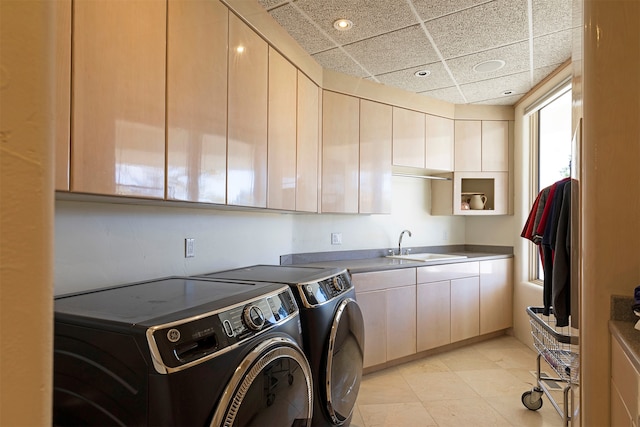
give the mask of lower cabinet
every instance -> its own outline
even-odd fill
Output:
[[[639,413],[638,402],[639,393],[640,375],[631,362],[615,337],[611,337],[611,426],[638,426]]]
[[[512,326],[512,257],[492,260],[465,262],[353,274],[352,279],[356,290],[357,300],[362,310],[365,324],[365,344],[364,367],[379,365],[414,354],[489,333],[506,329]]]
[[[365,330],[364,368],[377,365],[416,353],[416,268],[410,268],[404,269],[352,274],[352,281],[356,290],[357,300],[363,314]]]

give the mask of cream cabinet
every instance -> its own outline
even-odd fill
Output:
[[[322,212],[337,213],[358,213],[359,185],[359,98],[330,91],[323,91],[323,120],[322,193]]]
[[[371,214],[391,213],[391,191],[392,123],[392,107],[381,103],[360,99],[359,142],[359,213]]]
[[[513,327],[513,258],[501,259],[489,260],[480,262],[480,334],[484,334]]]
[[[459,172],[507,172],[509,168],[509,141],[510,137],[509,122],[505,120],[455,120],[455,160],[454,171]]]
[[[296,156],[297,172],[295,189],[296,211],[311,212],[318,212],[319,168],[320,109],[320,89],[315,83],[298,70],[297,75],[297,149]]]
[[[640,382],[640,375],[624,351],[621,345],[615,337],[611,337],[611,426],[632,426],[637,427],[640,419],[638,403]]]
[[[417,351],[423,351],[479,335],[479,280],[480,268],[478,262],[464,262],[421,267],[417,267]]]
[[[425,167],[428,171],[449,172],[454,170],[454,134],[455,124],[454,120],[428,114],[425,117],[425,123],[426,127],[425,132]]]
[[[267,43],[235,15],[229,13],[229,40],[228,53],[229,57],[228,94],[228,135],[227,164],[227,204],[254,207],[266,207],[267,177],[267,145],[268,47]]]
[[[295,210],[296,206],[296,156],[297,152],[296,145],[297,131],[295,118],[297,114],[297,71],[293,65],[274,49],[269,46],[268,111],[268,138],[267,163],[268,167],[267,200],[267,207],[272,209]]]
[[[165,146],[166,18],[167,4],[165,0],[140,0],[122,1],[100,0],[74,0],[73,5],[72,113],[71,178],[71,191],[98,194],[165,198]]]
[[[411,355],[416,353],[416,268],[411,268],[394,270],[353,274],[352,279],[356,292],[357,300],[363,314],[365,329],[364,367],[379,365],[388,361]]]
[[[511,213],[510,200],[509,172],[455,172],[440,176],[448,180],[431,180],[431,215],[437,215],[506,215]],[[463,201],[467,201],[475,195],[483,195],[487,198],[483,209],[463,209],[462,205]]]
[[[55,13],[55,90],[54,102],[55,106],[54,126],[55,130],[55,189],[61,191],[69,191],[70,145],[71,83],[71,13],[72,5],[71,0],[59,0],[54,3]]]
[[[222,3],[205,0],[168,1],[167,38],[167,199],[206,203],[224,204],[226,200],[227,102],[227,50],[228,10]]]
[[[425,113],[420,112],[393,106],[393,165],[420,168],[425,169]]]

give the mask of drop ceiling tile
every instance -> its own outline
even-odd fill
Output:
[[[343,0],[298,0],[293,4],[298,8],[308,17],[312,20],[331,38],[341,45],[361,40],[413,25],[419,23],[406,1]],[[333,26],[333,22],[341,17],[353,21],[353,28],[347,31],[336,30]]]
[[[559,63],[551,65],[535,69],[534,71],[534,75],[533,84],[535,86],[562,65],[562,63]]]
[[[529,72],[524,72],[507,76],[503,76],[499,78],[486,80],[462,85],[460,87],[464,95],[469,103],[473,103],[490,99],[500,98],[502,93],[507,90],[512,91],[511,95],[523,94],[528,92],[532,87],[531,80]]]
[[[418,14],[423,21],[427,21],[453,13],[458,12],[478,4],[486,3],[492,0],[454,0],[444,1],[422,0],[413,0],[412,2]]]
[[[566,30],[539,37],[534,38],[534,68],[538,68],[553,64],[561,63],[572,57],[571,56],[571,29]]]
[[[496,0],[495,1],[467,9],[460,12],[424,23],[445,59],[452,58],[522,41],[528,38],[527,0]]]
[[[310,23],[291,5],[286,5],[270,11],[271,16],[294,38],[303,49],[311,54],[336,47],[336,44]]]
[[[288,0],[258,0],[258,2],[261,6],[267,10],[288,3]]]
[[[452,59],[447,60],[446,62],[458,84],[464,84],[476,81],[484,80],[526,71],[530,68],[529,49],[529,42],[521,42],[510,45]],[[473,70],[474,66],[482,62],[497,59],[505,61],[505,65],[500,69],[492,72],[477,72]]]
[[[516,95],[504,96],[497,98],[491,99],[475,102],[475,104],[488,105],[499,105],[512,106],[520,100],[524,94],[518,94]]]
[[[389,86],[399,87],[412,92],[422,92],[451,86],[455,85],[450,76],[441,62],[433,63],[381,75],[376,76],[379,82]],[[420,77],[415,76],[414,73],[420,70],[430,70],[430,76]]]
[[[371,73],[376,75],[404,68],[414,67],[423,64],[431,63],[440,60],[419,24],[404,29],[371,38],[344,46],[344,49]]]
[[[572,22],[572,1],[568,0],[533,0],[532,6],[533,14],[533,33],[534,37],[571,28]]]
[[[361,67],[339,48],[336,48],[318,53],[312,56],[322,67],[326,68],[349,75],[359,77],[365,77],[369,76],[369,73]]]
[[[455,104],[464,104],[466,103],[464,99],[457,88],[458,87],[453,86],[424,92],[420,92],[420,94],[432,98],[437,99]]]

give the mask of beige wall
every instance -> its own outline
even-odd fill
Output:
[[[0,426],[51,426],[52,283],[53,155],[51,92],[53,75],[50,41],[54,40],[52,22],[52,2],[4,0],[0,4],[0,352]]]
[[[610,315],[609,305],[612,294],[633,296],[633,290],[640,282],[640,203],[636,194],[640,188],[640,69],[640,0],[584,0],[584,54],[582,58],[582,86],[583,140],[581,157],[582,247],[581,379],[582,401],[582,418],[585,425],[607,425],[609,421],[609,394],[610,360],[608,322]]]

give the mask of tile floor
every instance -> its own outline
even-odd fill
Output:
[[[539,411],[530,411],[521,402],[521,395],[535,385],[536,358],[537,353],[513,337],[506,335],[369,374],[364,376],[358,397],[351,426],[359,427],[494,426],[516,426],[531,427],[563,426],[564,422],[547,397],[543,395],[543,405]],[[562,393],[554,393],[555,400],[562,405]],[[555,377],[554,372],[547,366],[541,370]]]

